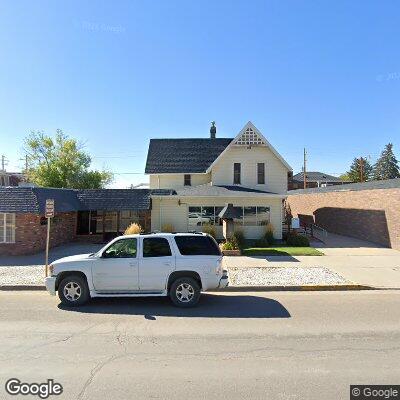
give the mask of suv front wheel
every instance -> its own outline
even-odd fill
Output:
[[[85,279],[80,276],[76,275],[70,275],[63,279],[60,284],[58,288],[58,294],[62,304],[69,306],[78,306],[82,305],[88,301],[89,297],[89,291],[87,283]]]
[[[173,282],[170,288],[169,294],[171,300],[175,306],[182,307],[186,308],[195,306],[198,302],[201,294],[200,287],[198,283],[195,279],[188,277],[182,277],[184,278],[179,278]]]

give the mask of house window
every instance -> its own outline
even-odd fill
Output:
[[[222,225],[222,220],[221,222],[218,216],[221,211],[223,207],[205,206],[190,206],[188,210],[188,226],[189,230],[199,230],[199,226],[206,225]]]
[[[265,163],[257,163],[257,183],[260,184],[265,184]]]
[[[14,243],[15,241],[15,214],[11,213],[0,213],[0,243]]]
[[[185,174],[184,177],[184,186],[191,186],[191,175],[189,174]]]
[[[188,210],[188,225],[189,231],[194,230],[201,230],[200,226],[207,224],[216,225],[222,225],[222,220],[219,219],[218,214],[222,211],[222,207],[202,206],[190,206]],[[270,221],[270,208],[261,206],[235,206],[235,209],[239,210],[239,217],[234,219],[234,224],[237,226],[262,226],[267,225]]]
[[[241,164],[239,163],[234,163],[234,176],[233,183],[236,184],[241,184]]]

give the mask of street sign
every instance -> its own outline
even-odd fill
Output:
[[[54,217],[55,207],[54,199],[48,199],[46,200],[45,213],[45,217],[48,218],[52,218]]]
[[[50,232],[50,228],[51,218],[53,218],[55,213],[55,204],[54,199],[46,199],[45,212],[45,216],[47,219],[47,230],[46,245],[46,249],[45,270],[45,277],[49,276],[48,275],[48,266],[49,252]]]

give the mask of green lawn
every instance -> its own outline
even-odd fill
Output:
[[[325,255],[319,251],[312,247],[290,247],[287,246],[283,247],[271,247],[261,248],[251,247],[242,249],[242,254],[248,256],[320,256]]]

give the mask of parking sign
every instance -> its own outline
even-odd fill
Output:
[[[55,208],[54,199],[47,199],[46,201],[45,214],[46,218],[53,218],[54,216]]]

